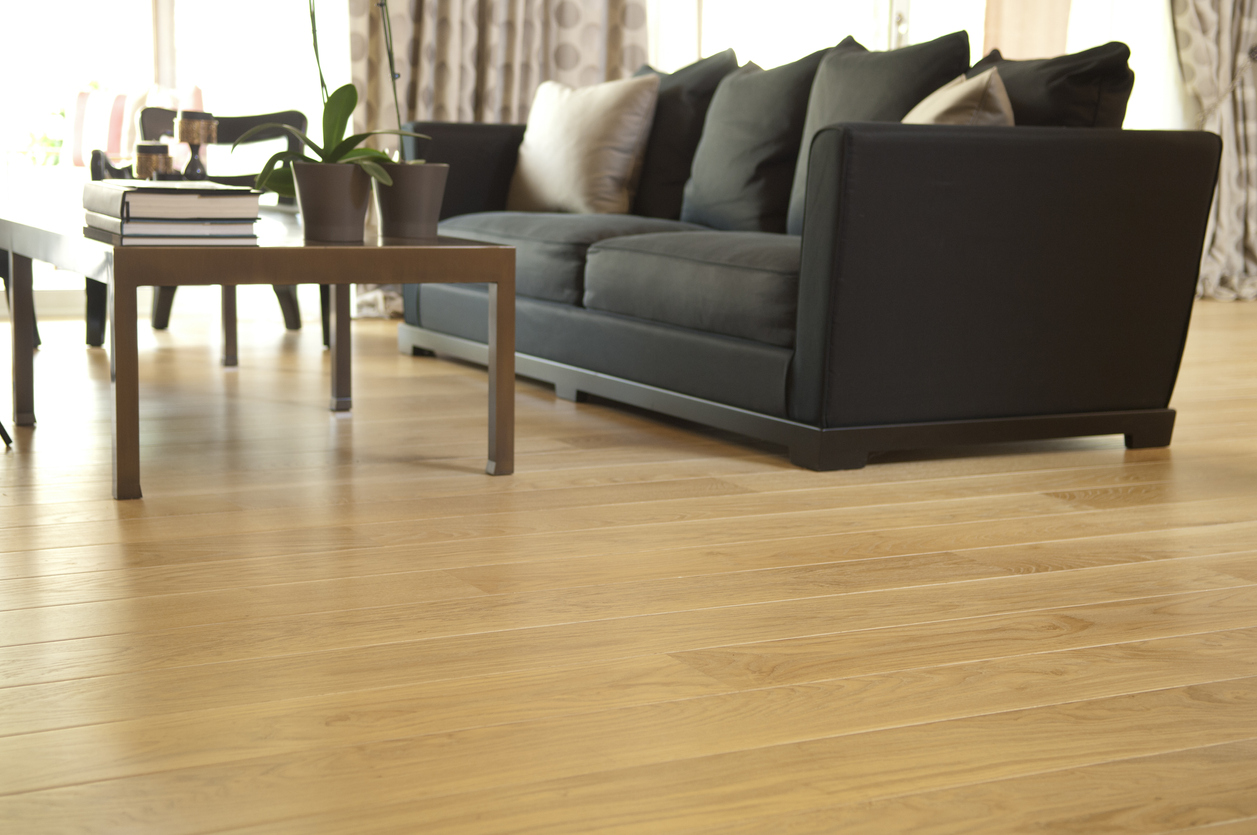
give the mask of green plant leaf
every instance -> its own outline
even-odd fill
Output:
[[[323,119],[323,140],[325,148],[334,149],[341,145],[349,120],[358,101],[358,95],[355,86],[351,83],[342,86],[332,93],[324,106]],[[340,158],[330,151],[323,161],[336,163]]]
[[[403,135],[426,139],[430,139],[430,136],[402,130],[383,129],[375,130],[349,136],[342,141],[328,154],[338,161],[346,159],[345,154],[367,138],[374,135]]]
[[[362,158],[370,158],[387,163],[392,162],[391,158],[383,152],[372,148],[361,148],[350,150],[341,157],[341,162],[347,162]]]
[[[294,196],[291,172],[291,168],[277,168],[282,162],[301,161],[314,162],[307,157],[301,154],[288,151],[282,151],[273,155],[266,163],[255,179],[255,188],[274,191],[285,196]],[[286,186],[287,192],[281,189]]]
[[[272,129],[282,129],[297,137],[301,142],[315,152],[321,159],[325,159],[325,151],[312,141],[305,133],[289,125],[278,123],[266,123],[250,129],[243,134],[232,145],[233,152],[237,146],[251,137],[265,130]]]
[[[267,189],[285,197],[296,197],[294,179],[292,169],[288,167],[282,167],[273,171],[268,180],[266,185]]]
[[[360,165],[371,177],[385,185],[392,185],[393,181],[386,171],[377,163],[371,160],[364,158],[354,159],[354,163]]]
[[[368,132],[353,135],[342,140],[329,152],[337,161],[344,160],[346,154],[355,148],[365,139],[372,134]]]

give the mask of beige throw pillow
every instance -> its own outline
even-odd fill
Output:
[[[653,75],[603,83],[575,89],[551,80],[538,87],[529,116],[508,198],[508,211],[556,211],[580,213],[627,213],[630,208],[654,114],[660,78]]]
[[[1010,100],[997,70],[993,68],[972,78],[962,75],[943,86],[919,103],[901,120],[904,124],[944,124],[986,126],[1014,126],[1014,118]]]

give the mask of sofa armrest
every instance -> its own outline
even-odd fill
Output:
[[[1220,150],[1219,137],[1209,133],[1046,128],[976,128],[887,124],[844,124],[820,130],[810,148],[795,355],[791,366],[790,417],[825,428],[1167,407],[1172,391],[1188,326]]]
[[[403,125],[404,129],[428,135],[430,140],[402,136],[402,152],[405,159],[422,158],[429,162],[448,163],[450,167],[441,214],[442,218],[474,212],[504,210],[525,125],[434,122],[411,122]]]

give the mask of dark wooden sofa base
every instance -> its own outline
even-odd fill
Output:
[[[1170,445],[1175,417],[1173,409],[1160,409],[1020,417],[825,429],[753,412],[587,370],[518,352],[515,365],[519,375],[553,384],[557,396],[575,402],[586,393],[788,447],[791,463],[815,470],[859,469],[865,466],[869,452],[1097,435],[1124,434],[1127,448],[1161,447]],[[487,345],[401,322],[398,333],[399,352],[415,355],[433,353],[483,365],[487,363]]]

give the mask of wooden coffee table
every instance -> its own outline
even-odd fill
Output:
[[[0,250],[8,251],[13,343],[14,422],[20,426],[34,426],[32,259],[48,262],[107,283],[112,394],[113,494],[116,499],[141,498],[136,287],[147,285],[224,285],[225,362],[234,360],[234,286],[242,284],[332,284],[332,349],[331,410],[344,411],[351,409],[350,338],[350,284],[364,282],[386,284],[436,282],[489,284],[488,474],[501,475],[513,473],[515,325],[514,248],[450,238],[422,241],[392,240],[359,244],[306,244],[292,214],[265,211],[259,227],[259,247],[114,247],[83,238],[80,203],[37,199],[19,207],[11,192],[0,206]]]

